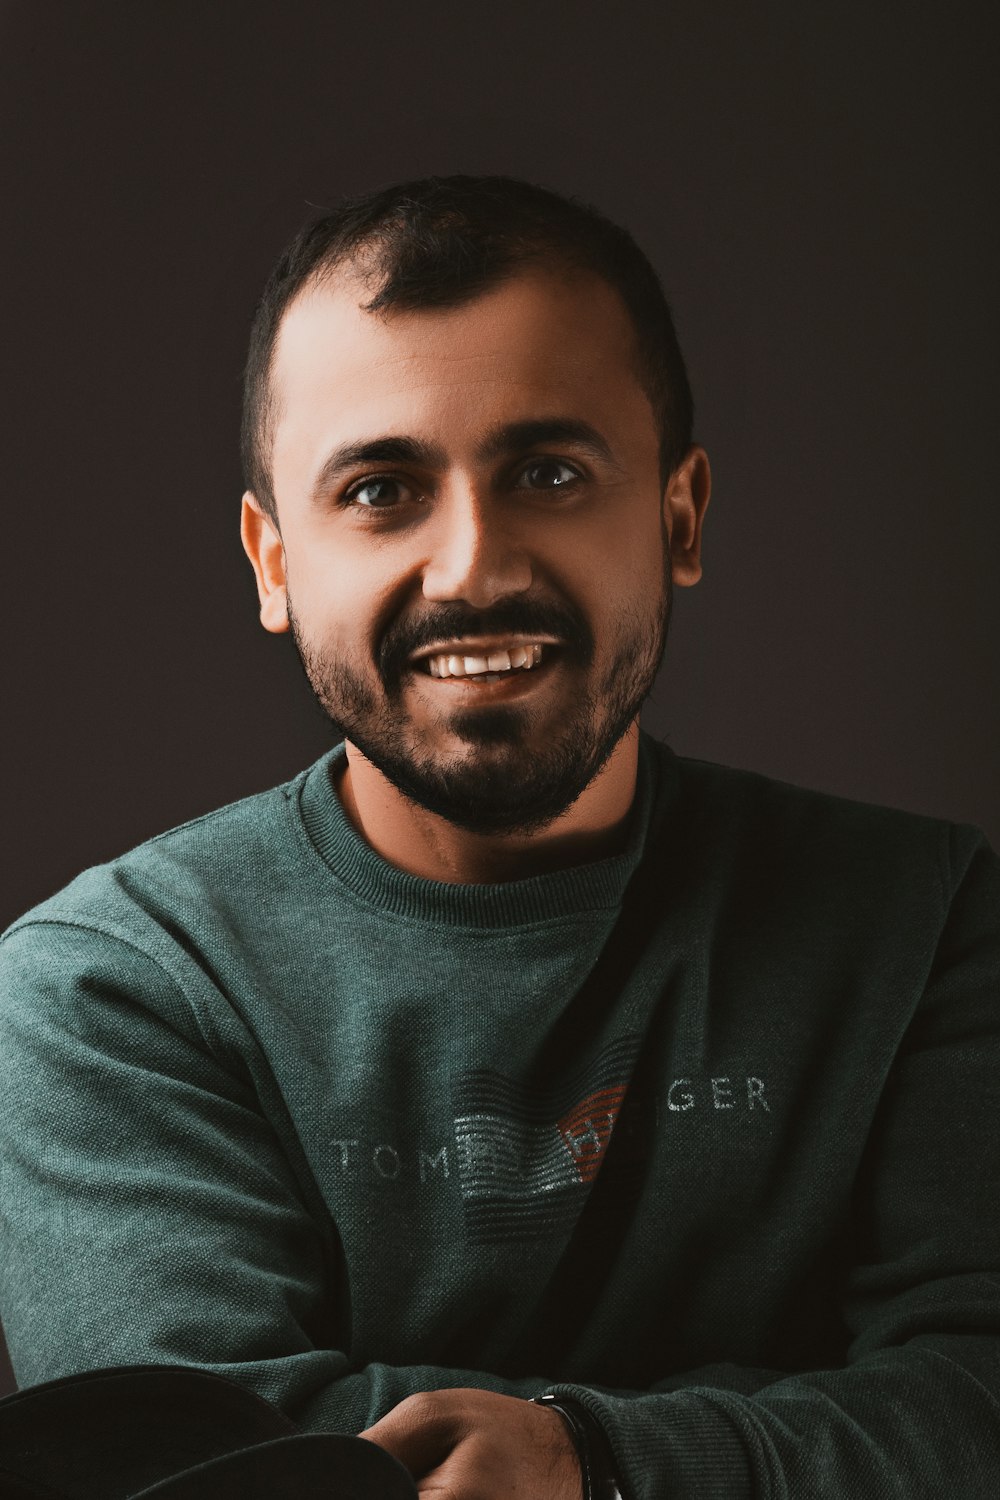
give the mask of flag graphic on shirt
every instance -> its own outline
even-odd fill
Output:
[[[463,1075],[456,1087],[455,1129],[461,1194],[470,1237],[483,1241],[553,1234],[577,1218],[584,1195],[600,1169],[619,1117],[638,1049],[638,1037],[624,1038],[595,1058],[585,1074],[532,1090],[494,1070],[479,1070]]]

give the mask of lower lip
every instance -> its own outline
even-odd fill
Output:
[[[492,681],[484,680],[487,674],[482,674],[458,677],[437,678],[419,670],[413,674],[418,681],[440,691],[471,698],[495,700],[523,696],[549,677],[558,664],[558,654],[543,655],[542,661],[535,667],[513,671]]]

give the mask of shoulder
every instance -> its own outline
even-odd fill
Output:
[[[14,943],[40,949],[52,942],[63,946],[74,931],[78,948],[87,934],[137,950],[156,961],[176,945],[177,934],[189,926],[189,916],[213,914],[221,922],[227,907],[251,908],[269,890],[281,885],[284,872],[306,856],[298,809],[299,791],[311,767],[289,781],[235,801],[155,835],[112,860],[86,869],[60,890],[18,917],[0,936],[0,953]]]
[[[675,832],[692,861],[719,880],[729,876],[773,894],[777,890],[804,898],[813,889],[857,903],[868,901],[883,910],[897,901],[942,910],[974,861],[986,862],[1000,871],[1000,862],[981,828],[876,803],[869,803],[694,757],[676,756]]]

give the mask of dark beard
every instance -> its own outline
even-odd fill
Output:
[[[667,559],[661,603],[652,630],[635,619],[610,670],[594,689],[585,688],[561,729],[541,751],[522,749],[534,709],[516,701],[452,711],[447,720],[455,736],[481,752],[448,765],[413,748],[403,701],[405,672],[389,671],[382,696],[346,664],[333,662],[309,647],[288,595],[289,624],[300,662],[314,694],[340,739],[348,739],[402,795],[415,805],[468,832],[484,836],[532,836],[542,831],[569,809],[601,771],[642,710],[663,661],[672,609],[672,587]],[[592,655],[568,652],[564,671],[575,671],[585,685],[590,680]]]

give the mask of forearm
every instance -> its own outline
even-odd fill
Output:
[[[308,1398],[301,1401],[292,1416],[307,1431],[359,1431],[378,1420],[402,1401],[419,1392],[467,1388],[528,1399],[550,1391],[575,1392],[581,1388],[558,1381],[553,1373],[510,1377],[487,1371],[429,1364],[398,1366],[374,1362],[357,1371],[347,1370],[343,1355],[335,1356],[344,1372],[316,1384]],[[622,1405],[638,1402],[657,1394],[680,1393],[703,1387],[745,1396],[786,1379],[788,1372],[725,1362],[675,1374],[645,1390],[610,1386],[598,1380],[586,1383],[587,1396],[607,1397]],[[249,1382],[259,1389],[259,1372],[255,1369]],[[229,1371],[231,1378],[242,1378],[238,1372]]]
[[[410,1396],[423,1392],[467,1388],[527,1399],[547,1389],[550,1383],[541,1377],[505,1378],[486,1371],[431,1365],[395,1366],[374,1362],[359,1370],[347,1370],[337,1378],[316,1386],[306,1401],[285,1408],[302,1431],[358,1433],[371,1426]]]
[[[765,1385],[752,1395],[709,1383],[635,1397],[603,1393],[589,1387],[558,1383],[551,1389],[582,1401],[599,1421],[611,1444],[624,1500],[788,1500],[807,1495],[817,1500],[861,1500],[898,1494],[910,1500],[938,1500],[946,1493],[958,1500],[989,1500],[1000,1491],[1000,1339],[956,1336],[914,1340],[910,1346],[883,1350],[843,1369],[787,1376]]]

